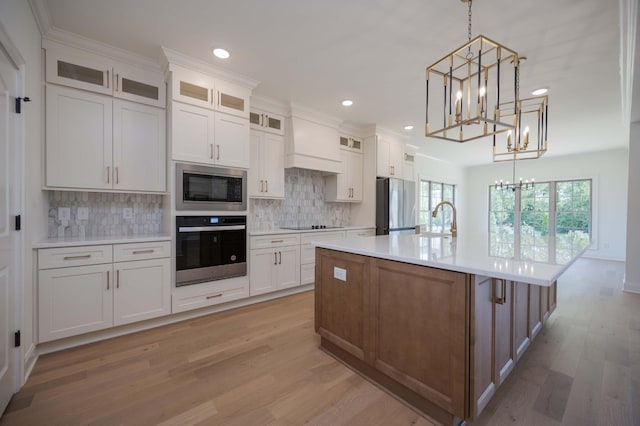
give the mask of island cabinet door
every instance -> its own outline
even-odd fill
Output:
[[[529,335],[529,284],[518,282],[514,282],[514,293],[515,315],[514,319],[515,323],[515,339],[516,359],[518,361],[528,347],[530,342]]]
[[[371,259],[371,315],[373,362],[375,369],[459,418],[468,418],[467,396],[468,388],[467,373],[469,344],[468,323],[468,300],[469,276],[461,273],[379,259]]]
[[[471,391],[472,417],[476,418],[484,409],[489,401],[514,367],[515,363],[514,330],[515,332],[513,293],[513,282],[505,280],[481,276],[475,276],[471,296],[472,311],[471,320],[471,367],[472,386]]]
[[[542,327],[542,308],[541,291],[542,287],[534,285],[529,285],[529,328],[530,332],[529,336],[530,340],[534,339],[540,331]]]
[[[315,313],[315,326],[318,334],[345,351],[364,361],[368,343],[369,322],[364,319],[369,317],[367,300],[369,295],[366,284],[369,280],[368,258],[361,256],[317,248],[316,252]]]

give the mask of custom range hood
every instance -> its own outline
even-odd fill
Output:
[[[291,104],[291,118],[289,122],[289,130],[285,150],[285,167],[290,169],[294,167],[321,171],[329,173],[342,173],[342,166],[340,156],[338,127],[342,121],[326,115],[295,104]]]

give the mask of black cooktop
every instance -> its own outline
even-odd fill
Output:
[[[288,227],[281,227],[281,229],[292,230],[309,230],[328,229],[340,229],[344,227],[338,227],[322,225],[311,225],[309,226]]]

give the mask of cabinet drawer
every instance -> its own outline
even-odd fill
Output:
[[[317,232],[305,233],[301,235],[301,244],[308,244],[312,242],[319,241],[325,241],[340,240],[345,238],[345,231],[331,231],[327,232]]]
[[[309,264],[305,264],[301,265],[301,285],[308,284],[315,282],[315,263],[311,263]]]
[[[300,245],[300,234],[273,234],[275,235],[256,236],[250,237],[250,249],[270,248],[277,247],[293,245]]]
[[[346,234],[347,238],[354,237],[358,237],[375,236],[375,228],[368,228],[370,229],[349,230],[346,231]]]
[[[315,263],[315,248],[312,244],[301,245],[301,264],[305,265],[303,264]]]
[[[238,280],[233,279],[226,280],[207,286],[206,293],[195,295],[181,295],[174,293],[172,296],[172,314],[224,303],[235,300],[249,297],[249,282],[246,280]]]
[[[113,246],[113,254],[114,262],[128,261],[161,258],[170,257],[171,251],[171,245],[170,241],[160,241],[158,242],[132,243],[126,244],[117,244]]]
[[[38,252],[39,269],[47,269],[65,267],[90,265],[108,263],[112,262],[112,245],[97,245],[95,246],[87,246],[41,249]]]

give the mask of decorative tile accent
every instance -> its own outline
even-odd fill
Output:
[[[162,232],[163,202],[163,196],[150,194],[102,193],[84,192],[50,191],[49,196],[48,231],[48,237],[89,237],[143,235],[156,234]],[[58,218],[58,210],[61,206],[70,208],[70,220],[61,222]],[[87,207],[89,211],[88,220],[78,220],[78,207]],[[123,208],[132,208],[132,217],[125,219]]]
[[[300,227],[316,225],[337,226],[348,226],[350,218],[350,203],[325,202],[324,197],[324,180],[322,172],[297,168],[285,169],[285,200],[250,199],[249,208],[249,222],[253,231],[264,231],[276,229],[282,227]]]

